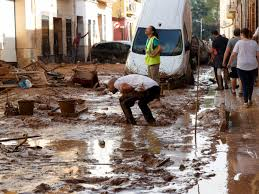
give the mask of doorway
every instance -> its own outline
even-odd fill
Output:
[[[85,40],[80,40],[79,47],[77,53],[77,59],[80,61],[84,61],[85,59],[84,41]],[[80,33],[82,37],[84,34],[84,20],[83,16],[77,16],[77,33]]]
[[[66,52],[67,50],[67,56],[72,56],[72,20],[70,19],[66,19],[66,43],[67,47]]]
[[[43,58],[48,58],[50,54],[50,50],[49,33],[49,16],[42,16],[42,46],[41,44],[42,48],[42,54]]]
[[[55,62],[60,63],[62,59],[63,53],[63,43],[62,26],[62,18],[55,18],[53,19],[54,27],[54,43],[53,45],[55,58]]]

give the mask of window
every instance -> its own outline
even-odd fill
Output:
[[[66,19],[66,37],[67,51],[67,55],[70,56],[72,55],[72,20],[70,19]]]
[[[160,44],[162,48],[161,56],[174,56],[181,55],[183,50],[183,46],[181,30],[171,30],[159,29],[158,32],[159,36]],[[132,48],[133,52],[140,54],[145,54],[145,49],[146,45],[147,37],[145,34],[145,28],[139,28],[137,31],[136,36],[134,40],[133,46]]]

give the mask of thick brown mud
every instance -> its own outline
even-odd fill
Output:
[[[120,108],[118,100],[119,95],[112,95],[103,88],[97,90],[78,87],[34,88],[26,91],[17,89],[13,90],[8,93],[9,100],[15,103],[20,99],[31,99],[36,101],[36,108],[33,116],[23,116],[7,117],[3,116],[6,94],[0,94],[1,117],[0,124],[0,139],[20,137],[24,134],[37,135],[41,137],[30,139],[16,150],[14,149],[19,141],[11,141],[0,143],[0,187],[2,192],[27,193],[182,193],[202,193],[206,194],[228,193],[228,187],[233,186],[228,182],[229,172],[229,163],[236,155],[236,150],[230,147],[234,146],[227,139],[234,139],[232,134],[219,134],[219,111],[216,106],[220,103],[214,98],[222,94],[215,94],[209,80],[208,69],[203,69],[200,94],[201,98],[198,119],[198,128],[196,142],[194,134],[196,93],[194,87],[189,87],[172,91],[165,91],[165,96],[161,99],[161,103],[150,103],[159,126],[151,127],[147,125],[138,107],[132,108],[138,123],[137,127],[125,124],[125,119]],[[79,116],[74,118],[62,117],[59,112],[49,114],[50,110],[45,109],[55,109],[58,105],[57,101],[64,98],[77,99],[77,110],[88,109]],[[102,86],[111,76],[117,76],[122,72],[118,71],[112,72],[102,69],[100,75]],[[235,173],[235,179],[249,178],[242,170],[245,166],[240,165],[240,173]],[[243,150],[244,153],[251,148],[252,144]]]

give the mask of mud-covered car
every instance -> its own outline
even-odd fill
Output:
[[[110,64],[117,63],[126,63],[127,57],[128,56],[131,45],[132,44],[128,41],[114,41],[112,42],[103,42],[95,44],[91,49],[90,53],[88,57],[88,60],[97,63],[112,63]]]

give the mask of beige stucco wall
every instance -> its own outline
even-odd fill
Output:
[[[116,18],[125,17],[126,17],[126,13],[125,15],[126,9],[125,4],[125,0],[115,0],[117,1],[113,4],[112,11],[112,16]]]
[[[41,55],[41,48],[42,34],[41,30],[42,24],[42,16],[48,16],[50,25],[50,46],[53,39],[53,17],[57,16],[57,0],[16,0],[16,20],[17,54],[18,63],[21,67],[30,63],[32,59],[37,59],[37,57]],[[52,50],[53,53],[53,49]]]
[[[49,18],[49,31],[50,53],[52,56],[54,53],[54,24],[53,20],[55,17],[62,18],[62,35],[63,49],[61,53],[65,55],[67,54],[66,27],[66,19],[72,19],[72,40],[76,33],[77,16],[82,16],[84,25],[84,33],[90,31],[88,28],[88,21],[91,20],[91,31],[96,31],[95,35],[91,34],[92,45],[93,44],[101,40],[100,33],[98,26],[98,15],[101,15],[104,21],[101,28],[106,31],[104,40],[111,41],[113,37],[112,18],[112,4],[108,3],[101,4],[93,1],[77,0],[16,0],[16,9],[17,49],[17,53],[19,65],[22,66],[29,64],[32,59],[37,59],[37,57],[42,55],[42,16]],[[83,40],[81,42],[80,46],[83,50],[86,57],[90,47],[89,42],[89,35]],[[96,25],[93,25],[94,21]]]
[[[37,57],[42,55],[42,17],[49,17],[49,34],[50,50],[50,54],[53,55],[54,51],[53,47],[54,35],[53,31],[54,27],[53,21],[54,17],[62,18],[62,27],[63,49],[62,53],[65,55],[67,54],[66,43],[66,19],[72,19],[72,31],[73,37],[75,33],[74,26],[75,20],[73,0],[65,0],[67,1],[59,0],[16,0],[16,16],[17,46],[17,56],[19,65],[23,66],[28,64],[33,59],[37,59]]]
[[[230,3],[230,0],[220,0],[220,33],[222,34],[224,34],[227,35],[225,36],[229,38],[233,37],[234,23],[234,21],[230,19],[227,18],[227,8]]]

